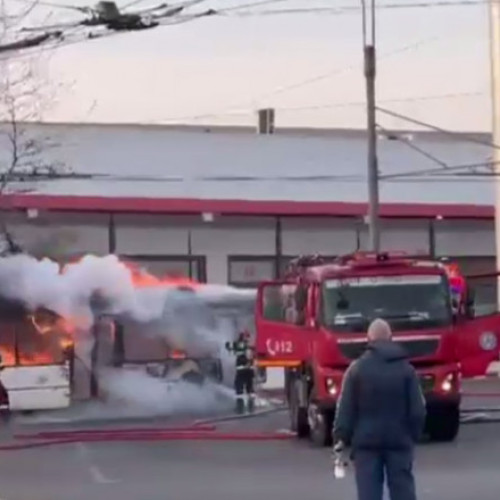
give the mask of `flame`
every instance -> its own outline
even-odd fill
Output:
[[[167,274],[161,277],[156,276],[148,272],[145,268],[134,262],[129,260],[119,259],[120,264],[126,267],[130,274],[133,285],[138,288],[147,287],[173,287],[182,288],[190,290],[194,290],[201,286],[201,284],[195,280],[179,275]],[[69,265],[76,264],[82,260],[83,256],[81,257],[76,257],[61,265],[60,271],[62,275],[65,273]]]
[[[64,360],[66,350],[74,346],[75,333],[78,322],[68,318],[64,318],[49,310],[40,309],[27,315],[24,319],[19,321],[14,325],[9,325],[5,329],[0,317],[0,352],[4,366],[13,366],[17,363],[24,366],[59,363]],[[161,277],[155,276],[139,265],[129,261],[120,260],[121,264],[126,267],[129,272],[133,286],[137,288],[154,287],[164,287],[182,289],[189,291],[195,291],[203,285],[196,281],[183,276],[166,275]],[[83,256],[60,265],[60,273],[64,274],[70,264],[76,264],[82,260]],[[182,351],[174,348],[170,353],[170,357],[176,359],[186,359],[186,354]],[[109,334],[114,338],[115,333],[113,325]]]
[[[145,269],[134,263],[129,261],[121,261],[122,264],[126,266],[130,273],[132,281],[135,287],[139,288],[146,287],[172,287],[183,288],[194,291],[201,286],[199,282],[183,276],[165,275],[161,277],[154,276]]]
[[[180,350],[172,350],[169,357],[172,359],[185,359],[186,357],[186,353]]]
[[[4,366],[13,366],[17,365],[26,366],[61,363],[65,361],[67,349],[74,344],[74,328],[72,322],[55,314],[51,311],[40,309],[14,322],[8,322],[0,324],[0,352]]]
[[[37,352],[32,354],[26,355],[19,355],[19,365],[26,366],[32,366],[46,364],[51,364],[55,362],[54,357],[52,354],[45,352]],[[3,362],[3,366],[7,367],[16,365],[16,360],[15,351],[5,346],[0,346],[0,353],[2,357]]]

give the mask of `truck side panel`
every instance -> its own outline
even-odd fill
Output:
[[[499,352],[500,340],[500,313],[496,313],[488,316],[467,320],[457,328],[457,339],[456,348],[457,360],[460,364],[462,377],[467,378],[480,376],[484,376],[487,372],[490,365],[500,360]]]
[[[294,302],[294,294],[297,286],[293,283],[273,282],[260,284],[256,305],[256,347],[259,366],[279,366],[284,367],[299,366],[307,356],[309,341],[308,336],[310,328],[305,325],[305,318],[298,319]]]

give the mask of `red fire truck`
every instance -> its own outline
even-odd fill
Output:
[[[331,428],[343,375],[350,362],[360,356],[366,345],[366,331],[370,321],[378,317],[386,319],[392,326],[395,341],[404,345],[419,375],[428,408],[426,429],[431,441],[453,441],[457,435],[460,423],[460,379],[484,375],[489,365],[499,359],[500,329],[500,313],[475,318],[472,291],[454,267],[438,261],[412,259],[401,253],[356,253],[332,259],[308,255],[292,261],[283,280],[261,283],[258,290],[256,308],[256,341],[258,364],[262,367],[283,367],[285,371],[285,387],[292,429],[300,437],[308,436],[319,446],[331,444]]]

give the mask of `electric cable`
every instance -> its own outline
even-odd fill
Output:
[[[448,169],[448,164],[435,156],[416,145],[402,135],[396,134],[397,141],[402,143],[411,149],[424,157],[432,162],[437,164],[444,169]],[[380,130],[385,133],[390,133],[390,131],[378,124],[376,124],[376,128]]]
[[[259,1],[232,7],[219,9],[215,10],[218,15],[226,15],[241,17],[252,17],[295,14],[319,14],[323,15],[328,14],[335,15],[356,14],[363,10],[362,6],[342,5],[331,7],[311,7],[284,9],[246,10],[246,9],[279,2],[287,0],[269,0],[260,2]],[[477,6],[487,5],[490,0],[461,0],[439,1],[429,1],[402,3],[379,3],[374,6],[374,10],[403,10],[420,9],[439,8]]]
[[[122,34],[147,29],[153,29],[158,27],[184,23],[196,20],[205,17],[214,15],[214,11],[210,9],[200,12],[183,15],[184,10],[209,0],[187,0],[172,5],[162,4],[145,11],[121,13],[120,11],[110,14],[111,20],[101,13],[95,14],[94,7],[59,6],[57,7],[76,10],[86,14],[91,13],[93,17],[69,23],[62,23],[52,26],[39,26],[21,29],[21,32],[41,32],[36,36],[26,36],[11,43],[0,45],[0,52],[14,52],[14,57],[22,56],[31,49],[49,46],[48,40],[54,37],[65,41],[50,44],[51,49],[59,48],[74,43],[106,37],[115,34]],[[88,31],[81,39],[73,40],[68,40],[68,31],[76,28],[102,28],[102,31]],[[140,16],[144,14],[149,13],[147,22]],[[12,59],[12,55],[8,54],[9,59]]]
[[[443,174],[445,169],[441,167],[439,168],[430,169],[424,170],[416,170],[404,171],[400,173],[394,174],[390,174],[382,175],[379,177],[383,180],[385,180],[408,177],[409,178],[417,177],[423,175],[428,175]],[[459,165],[447,166],[446,169],[446,175],[449,175],[454,172],[469,169],[482,168],[480,167],[487,168],[485,167],[491,168],[496,162],[485,161],[485,162],[472,163]]]
[[[376,110],[382,113],[402,120],[408,122],[439,132],[452,138],[478,144],[496,149],[500,149],[500,145],[497,145],[490,141],[484,141],[465,133],[451,131],[429,123],[413,118],[409,116],[386,109],[376,105]]]
[[[378,99],[377,102],[382,103],[407,103],[428,101],[465,98],[470,97],[478,97],[487,94],[483,91],[477,91],[475,92],[457,92],[441,94],[416,96],[382,99]],[[344,102],[339,102],[320,104],[291,107],[274,107],[275,111],[286,112],[309,111],[315,110],[330,109],[366,105],[365,101],[348,101]]]
[[[286,93],[346,74],[358,69],[359,63],[354,63],[349,65],[335,68],[327,72],[315,75],[302,80],[283,85],[267,92],[262,93],[255,97],[248,99],[244,104],[241,100],[239,104],[230,105],[216,111],[194,115],[183,116],[163,119],[153,122],[158,124],[179,123],[194,120],[199,120],[209,118],[215,118],[226,115],[253,113],[257,110],[253,107],[248,106],[248,102],[259,101],[267,98]],[[391,58],[419,48],[424,45],[444,38],[443,35],[435,35],[402,46],[387,52],[378,57],[378,62],[382,63]]]

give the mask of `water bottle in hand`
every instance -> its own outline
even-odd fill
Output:
[[[336,479],[340,479],[345,478],[346,472],[345,464],[344,463],[341,459],[337,458],[335,459],[334,470],[334,476]]]
[[[333,450],[334,468],[334,477],[338,479],[344,478],[346,474],[346,468],[347,464],[343,456],[344,447],[341,441],[335,445]]]

